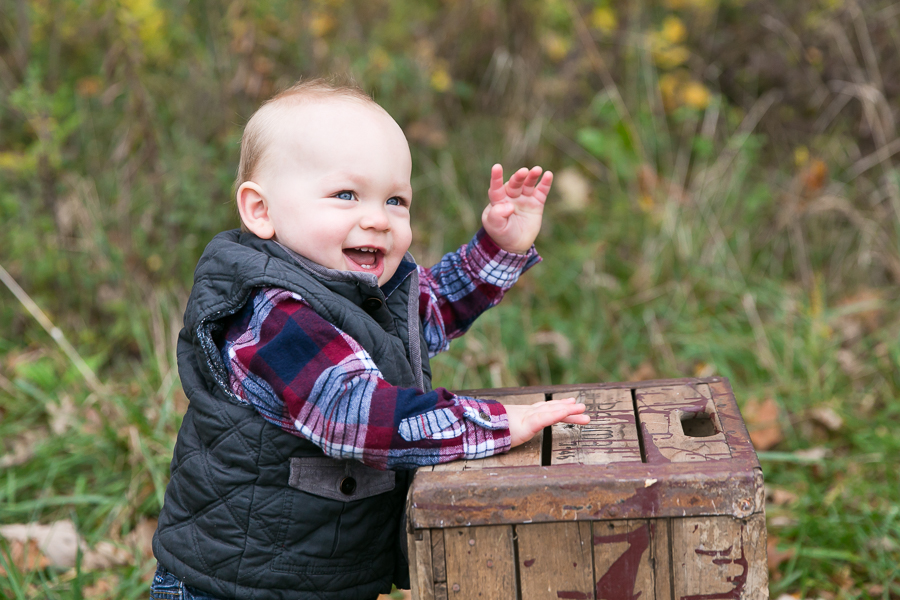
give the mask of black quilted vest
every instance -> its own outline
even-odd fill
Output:
[[[234,230],[217,235],[199,261],[177,348],[180,377],[190,403],[178,435],[153,550],[158,562],[186,583],[220,598],[369,600],[390,590],[392,581],[408,588],[408,568],[400,550],[400,522],[412,471],[377,471],[354,461],[340,461],[326,457],[318,447],[265,421],[253,408],[238,401],[229,391],[226,372],[215,341],[222,328],[219,320],[238,311],[260,287],[280,287],[300,294],[321,316],[357,340],[372,357],[388,383],[430,390],[430,371],[418,317],[417,273],[411,265],[402,266],[393,280],[380,289],[373,275],[329,270],[296,255],[276,243]]]

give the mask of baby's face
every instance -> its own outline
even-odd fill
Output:
[[[411,242],[410,205],[412,199],[410,151],[403,132],[393,119],[379,108],[354,101],[329,99],[286,110],[288,116],[265,155],[254,181],[261,187],[275,233],[274,239],[301,255],[330,269],[365,272],[375,274],[381,286],[394,275]]]

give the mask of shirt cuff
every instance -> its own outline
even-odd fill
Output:
[[[482,280],[502,288],[507,289],[513,285],[520,275],[538,263],[542,260],[533,244],[525,254],[509,252],[499,247],[482,226],[476,234],[468,248],[467,257]]]
[[[505,409],[502,404],[493,400],[485,400],[462,396],[457,396],[457,402],[463,409],[464,416],[467,420],[472,422],[485,429],[495,430],[508,429],[509,427],[508,417]]]

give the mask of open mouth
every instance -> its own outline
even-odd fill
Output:
[[[379,275],[383,268],[383,252],[379,249],[368,247],[360,247],[358,248],[345,248],[343,251],[344,256],[348,259],[352,266],[358,267],[358,270]]]

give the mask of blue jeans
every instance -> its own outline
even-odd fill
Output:
[[[219,599],[206,593],[186,585],[165,569],[159,564],[151,585],[150,594],[150,600],[219,600]]]

